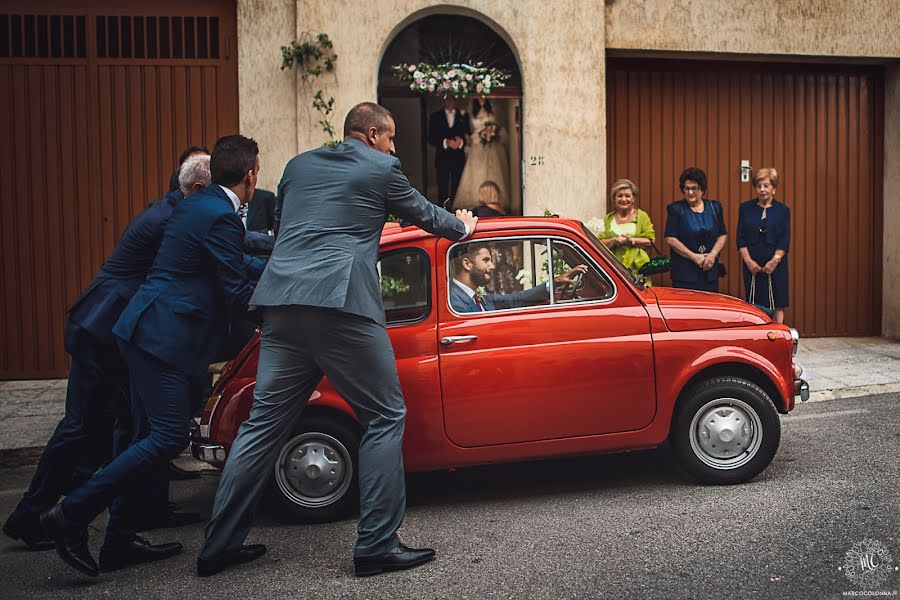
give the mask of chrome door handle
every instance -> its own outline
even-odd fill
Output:
[[[478,337],[475,335],[462,335],[458,336],[447,336],[440,339],[440,344],[447,346],[457,343],[462,343],[475,341]]]

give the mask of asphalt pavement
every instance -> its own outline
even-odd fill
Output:
[[[261,513],[248,542],[266,544],[270,552],[260,560],[203,580],[193,573],[203,527],[149,532],[152,542],[181,540],[186,552],[175,558],[89,579],[74,572],[51,552],[33,553],[0,536],[0,594],[4,598],[150,598],[183,600],[193,598],[323,598],[459,599],[658,598],[698,599],[745,598],[819,599],[878,593],[890,597],[900,589],[900,438],[900,393],[806,403],[784,418],[782,444],[773,464],[752,482],[735,487],[698,486],[679,470],[667,448],[615,455],[492,466],[409,476],[409,510],[400,536],[409,546],[432,545],[439,552],[435,562],[414,570],[362,579],[353,578],[351,556],[356,520],[316,525],[287,525]],[[218,475],[207,470],[199,480],[172,483],[172,496],[186,509],[209,513]],[[31,467],[0,468],[0,516],[8,514],[28,483]],[[859,559],[869,556],[866,566],[884,581],[874,587],[847,576],[860,577]],[[100,517],[91,532],[92,550],[98,552],[106,517]]]

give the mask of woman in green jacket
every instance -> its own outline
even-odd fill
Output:
[[[639,268],[650,260],[648,250],[656,239],[653,225],[648,214],[635,206],[639,188],[629,179],[620,179],[613,184],[610,194],[610,201],[613,208],[604,218],[604,228],[597,236],[614,254],[620,261],[636,275]]]

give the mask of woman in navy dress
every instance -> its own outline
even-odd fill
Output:
[[[714,292],[718,292],[718,281],[720,269],[719,255],[726,243],[727,235],[721,203],[714,200],[704,200],[703,196],[707,188],[707,180],[705,172],[695,166],[682,171],[679,183],[685,199],[671,202],[667,208],[667,219],[665,229],[666,240],[673,251],[671,259],[671,279],[674,287]]]
[[[774,308],[773,321],[780,323],[784,322],[784,308],[789,304],[787,255],[790,239],[790,209],[774,199],[774,195],[778,184],[778,172],[773,168],[764,168],[757,171],[752,181],[758,197],[741,204],[738,219],[737,244],[742,260],[745,291],[748,302]],[[756,277],[755,298],[750,298],[751,282]],[[772,298],[769,292],[769,277],[771,281]]]

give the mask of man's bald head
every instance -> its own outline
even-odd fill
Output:
[[[385,108],[375,103],[369,102],[363,102],[353,107],[349,112],[344,123],[344,136],[349,138],[354,132],[366,136],[371,128],[375,128],[378,133],[382,133],[387,131],[393,118],[392,114]]]

